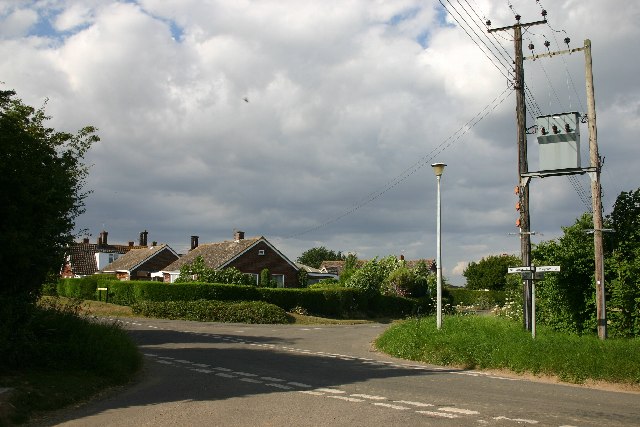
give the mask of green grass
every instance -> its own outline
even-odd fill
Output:
[[[0,425],[25,422],[35,412],[57,409],[88,398],[107,387],[127,383],[142,366],[142,358],[137,348],[125,331],[114,323],[104,323],[79,315],[79,304],[68,303],[61,305],[55,300],[47,300],[33,312],[30,322],[23,332],[22,337],[11,349],[12,354],[5,354],[7,361],[13,362],[0,365],[0,386],[14,389],[8,402],[15,408],[8,414],[0,414]]]
[[[435,318],[429,317],[404,321],[393,326],[375,341],[380,350],[397,357],[439,365],[447,365],[468,369],[496,369],[537,375],[554,376],[565,382],[580,383],[587,381],[600,381],[630,385],[634,387],[640,386],[640,339],[616,339],[600,340],[595,336],[579,336],[556,332],[548,328],[538,327],[536,340],[519,323],[500,318],[487,316],[452,316],[445,317],[441,331],[437,330]]]

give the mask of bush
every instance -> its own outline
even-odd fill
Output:
[[[500,306],[504,305],[506,298],[506,291],[490,291],[474,290],[462,288],[447,288],[447,293],[451,296],[450,303],[455,306],[474,306],[483,309],[488,309],[500,304]]]
[[[201,321],[229,322],[234,323],[261,323],[272,324],[289,322],[289,318],[283,309],[274,305],[259,301],[229,302],[198,300],[196,301],[166,301],[162,302],[144,301],[134,304],[132,308],[134,313],[152,317]]]

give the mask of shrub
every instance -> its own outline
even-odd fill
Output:
[[[134,313],[146,316],[171,319],[179,319],[199,321],[208,321],[242,323],[263,323],[272,324],[289,322],[289,318],[283,309],[272,304],[258,301],[229,302],[198,300],[196,301],[166,301],[162,302],[144,301],[134,304],[132,308]]]

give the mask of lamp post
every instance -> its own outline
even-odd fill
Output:
[[[441,329],[442,325],[442,274],[441,251],[441,204],[440,181],[442,175],[446,164],[442,163],[435,163],[431,165],[436,176],[437,180],[437,256],[436,260],[437,276],[437,329]]]

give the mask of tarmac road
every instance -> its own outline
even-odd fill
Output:
[[[145,370],[139,381],[131,386],[80,407],[65,411],[32,425],[93,426],[447,426],[640,426],[640,393],[606,391],[568,385],[548,383],[481,372],[456,370],[391,358],[372,349],[371,343],[387,326],[382,324],[302,326],[296,325],[247,325],[122,318],[123,323],[145,355]]]

